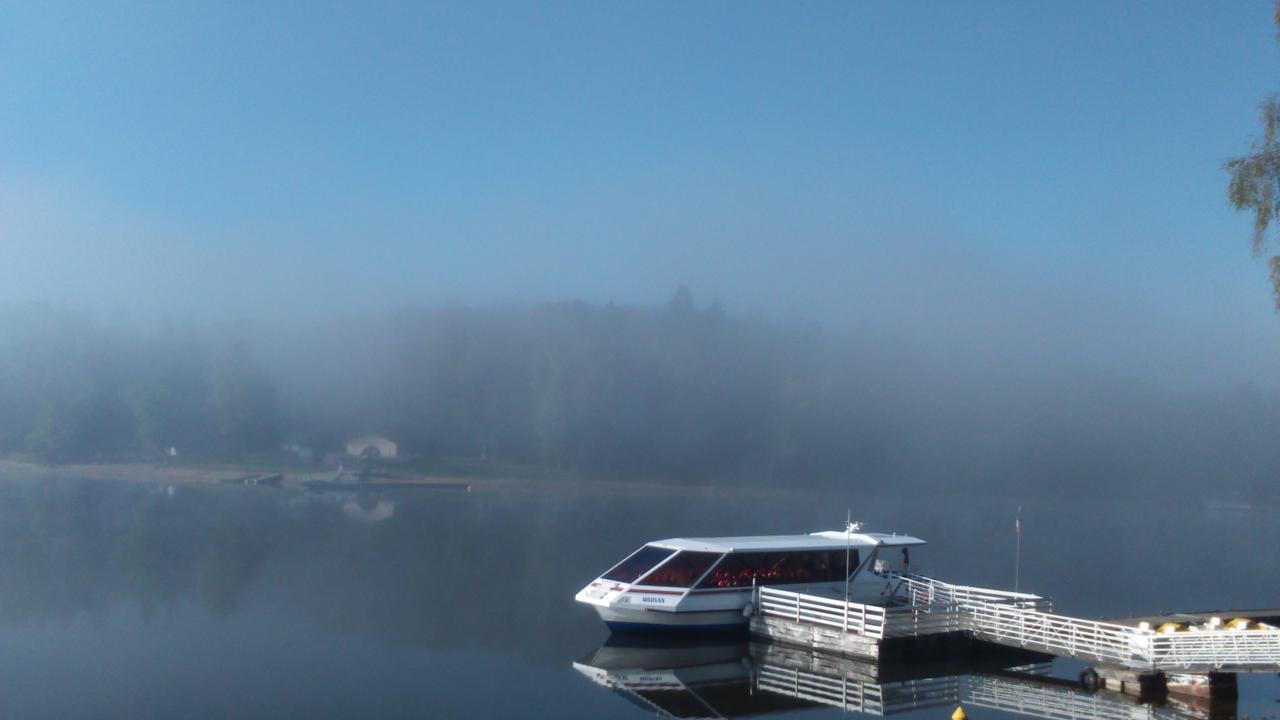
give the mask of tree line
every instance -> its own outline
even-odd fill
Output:
[[[28,453],[48,461],[85,461],[159,456],[176,447],[207,458],[230,457],[274,448],[282,431],[275,381],[256,360],[247,341],[214,338],[190,326],[143,333],[105,325],[90,313],[39,305],[9,308],[0,314],[0,451]]]
[[[473,464],[502,464],[579,477],[718,484],[903,486],[1125,493],[1208,487],[1267,492],[1280,469],[1280,450],[1271,437],[1280,417],[1280,399],[1254,388],[1175,389],[1089,371],[963,366],[888,337],[835,335],[805,323],[727,313],[718,302],[701,306],[682,288],[664,305],[649,307],[584,303],[413,308],[276,327],[169,325],[143,330],[103,322],[90,314],[45,306],[12,308],[0,313],[0,452],[65,462],[164,457],[172,447],[182,459],[236,460],[278,453],[282,443],[306,445],[320,457],[358,435],[378,432],[398,442],[401,454],[425,463],[464,459]]]

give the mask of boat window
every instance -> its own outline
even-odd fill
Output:
[[[642,579],[641,583],[645,585],[676,587],[689,587],[703,575],[706,571],[722,554],[709,552],[682,551],[676,556],[653,571]]]
[[[644,546],[629,556],[602,576],[605,579],[620,582],[631,582],[673,554],[675,550],[651,546]]]
[[[757,584],[779,584],[836,581],[843,582],[846,576],[846,550],[831,550],[829,551],[761,553],[731,553],[699,584],[701,588],[746,587],[752,585],[753,578]],[[851,550],[848,555],[849,567],[857,567],[859,562],[858,550]]]

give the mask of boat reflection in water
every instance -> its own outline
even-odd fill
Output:
[[[605,644],[574,664],[574,668],[598,684],[613,690],[636,705],[664,716],[680,718],[741,717],[812,707],[814,703],[780,694],[754,694],[752,684],[754,663],[746,640],[724,636],[694,637],[623,634],[611,636]]]
[[[750,717],[826,706],[869,715],[884,716],[933,708],[978,707],[1051,720],[1219,720],[1236,717],[1234,704],[1197,706],[1171,698],[1140,698],[1108,691],[1087,692],[1078,683],[1050,676],[1051,665],[1044,657],[1010,650],[960,662],[934,663],[907,662],[879,665],[789,647],[723,638],[687,639],[617,635],[573,665],[580,673],[646,710],[671,718]]]

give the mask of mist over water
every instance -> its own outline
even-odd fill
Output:
[[[491,492],[435,491],[325,492],[206,486],[161,487],[82,481],[36,481],[7,476],[0,490],[0,620],[6,640],[0,644],[0,694],[8,717],[89,714],[98,717],[318,715],[328,717],[451,715],[553,717],[598,711],[621,717],[646,716],[575,672],[570,665],[606,640],[608,632],[590,610],[571,601],[573,592],[644,541],[676,535],[815,530],[840,526],[846,503],[875,530],[912,532],[931,542],[912,556],[919,570],[944,579],[1003,587],[1012,585],[1015,504],[1008,499],[976,497],[947,511],[906,496],[868,500],[846,493],[744,499],[731,493]],[[1117,617],[1161,610],[1236,607],[1268,602],[1280,578],[1264,553],[1222,552],[1203,560],[1206,538],[1219,548],[1270,547],[1280,541],[1275,525],[1262,514],[1209,510],[1186,502],[1028,502],[1023,509],[1022,588],[1052,596],[1059,611],[1094,617]],[[1245,683],[1240,712],[1265,712],[1280,688],[1272,676]],[[382,503],[395,509],[377,522],[354,510]]]
[[[1180,385],[1068,363],[1028,364],[1012,357],[972,365],[873,333],[839,334],[799,320],[770,319],[734,313],[717,302],[700,304],[683,288],[657,307],[573,303],[412,308],[278,326],[182,323],[139,328],[52,306],[18,306],[0,312],[0,451],[60,462],[159,459],[171,450],[196,463],[273,456],[284,443],[313,448],[317,456],[344,452],[344,442],[363,433],[378,432],[398,442],[402,454],[438,469],[457,464],[511,474],[696,484],[857,489],[858,493],[1005,491],[1022,496],[1270,499],[1280,470],[1280,395],[1259,386]]]

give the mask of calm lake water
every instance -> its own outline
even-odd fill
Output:
[[[911,559],[918,570],[954,581],[1009,588],[1014,576],[1014,514],[1023,508],[1022,589],[1052,596],[1060,612],[1111,618],[1156,611],[1280,606],[1280,527],[1273,512],[1212,510],[1194,500],[1148,504],[919,497],[865,500],[852,493],[765,500],[728,493],[676,496],[580,492],[512,492],[402,491],[355,495],[288,489],[154,486],[103,482],[17,481],[0,485],[0,715],[6,718],[445,717],[652,717],[660,706],[680,714],[749,713],[771,717],[837,717],[841,711],[752,688],[746,677],[769,664],[761,649],[733,643],[691,648],[604,647],[609,634],[591,611],[571,601],[578,588],[645,540],[678,535],[720,535],[838,529],[848,508],[872,530],[910,532],[931,542]],[[706,689],[700,696],[616,693],[596,682],[634,662],[637,668],[684,667],[651,680],[677,679]],[[1280,680],[1272,674],[1241,676],[1241,698],[1232,716],[1269,717],[1280,715]],[[908,717],[949,718],[949,705],[901,712]],[[970,692],[989,687],[985,675],[952,679]],[[970,706],[970,719],[1019,716]],[[1052,672],[1073,678],[1079,667],[1058,661]],[[1167,707],[1160,710],[1195,717],[1194,709]],[[1146,716],[1117,700],[1119,712]]]

